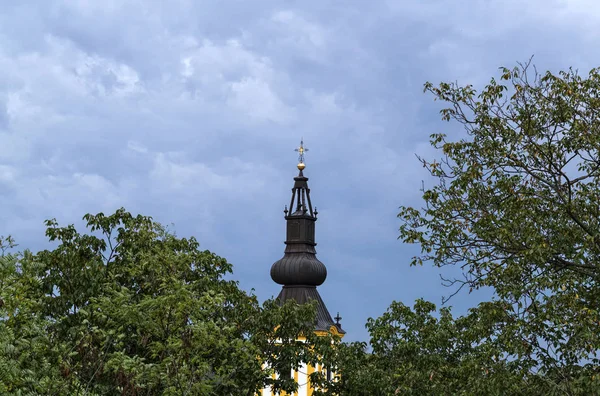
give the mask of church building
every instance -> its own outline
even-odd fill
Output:
[[[305,168],[304,159],[305,148],[302,141],[300,147],[296,150],[299,154],[299,162],[297,166],[299,173],[294,179],[294,184],[289,209],[286,207],[284,211],[286,223],[286,235],[284,256],[272,265],[270,273],[272,280],[283,286],[277,298],[281,305],[289,300],[295,300],[299,305],[312,300],[317,301],[317,311],[314,331],[319,335],[325,335],[331,333],[344,337],[345,332],[341,327],[339,314],[334,320],[327,309],[316,287],[323,284],[327,276],[327,270],[324,264],[316,258],[315,225],[318,213],[317,208],[312,205],[308,183],[308,178],[304,176],[303,172]],[[314,370],[322,370],[326,372],[327,377],[331,378],[333,374],[322,367],[312,367],[305,364],[292,373],[299,386],[298,391],[294,396],[308,396],[312,394],[312,389],[308,377]],[[264,388],[262,396],[271,396],[275,394],[268,388]]]

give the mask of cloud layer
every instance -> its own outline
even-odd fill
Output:
[[[427,143],[429,134],[441,130],[460,134],[456,126],[439,122],[439,106],[421,92],[424,81],[456,81],[482,86],[503,65],[511,66],[532,56],[539,68],[557,70],[573,66],[585,71],[599,63],[595,47],[600,35],[600,8],[594,1],[522,1],[474,0],[467,5],[448,0],[408,1],[238,1],[64,0],[30,1],[0,4],[0,235],[13,234],[23,247],[45,248],[43,219],[55,217],[62,223],[79,222],[84,213],[126,208],[174,225],[179,235],[197,235],[203,246],[231,260],[242,286],[264,298],[278,294],[278,287],[269,279],[269,266],[283,254],[284,224],[281,211],[289,199],[296,159],[293,150],[302,136],[309,148],[306,171],[314,200],[321,214],[317,227],[319,257],[329,268],[329,278],[320,290],[332,313],[341,311],[349,339],[366,339],[363,324],[368,316],[379,316],[394,298],[409,303],[421,296],[437,302],[450,291],[440,286],[437,269],[408,267],[407,263],[416,250],[397,241],[397,206],[418,203],[420,180],[428,180],[413,154],[434,155]],[[465,295],[454,300],[460,312],[476,298]]]

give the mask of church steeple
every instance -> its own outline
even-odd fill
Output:
[[[281,303],[293,298],[300,304],[313,300],[317,300],[317,317],[315,331],[335,331],[339,334],[345,334],[338,322],[334,322],[319,294],[316,287],[324,283],[327,276],[326,266],[316,258],[315,225],[318,213],[315,206],[313,210],[308,183],[308,178],[304,176],[303,172],[305,168],[304,153],[309,150],[304,147],[302,140],[300,147],[296,150],[299,154],[299,161],[298,166],[299,174],[295,177],[289,209],[286,207],[284,211],[286,223],[286,246],[283,257],[272,265],[270,273],[273,280],[283,286],[278,298]]]

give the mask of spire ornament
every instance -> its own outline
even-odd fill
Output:
[[[305,168],[304,157],[305,152],[309,151],[309,149],[304,147],[303,140],[303,138],[301,138],[301,142],[299,147],[294,150],[299,153],[298,158],[299,162],[297,166],[300,171],[301,171]]]
[[[334,318],[336,322],[335,324],[339,326],[340,327],[341,327],[341,323],[339,322],[343,319],[342,318],[339,313],[340,312],[337,312],[337,316],[335,317]]]

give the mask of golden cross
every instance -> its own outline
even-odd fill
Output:
[[[299,153],[299,158],[298,156],[299,163],[303,164],[304,162],[304,153],[308,151],[309,151],[309,149],[304,147],[303,143],[303,139],[302,137],[301,142],[299,147],[294,150]]]

